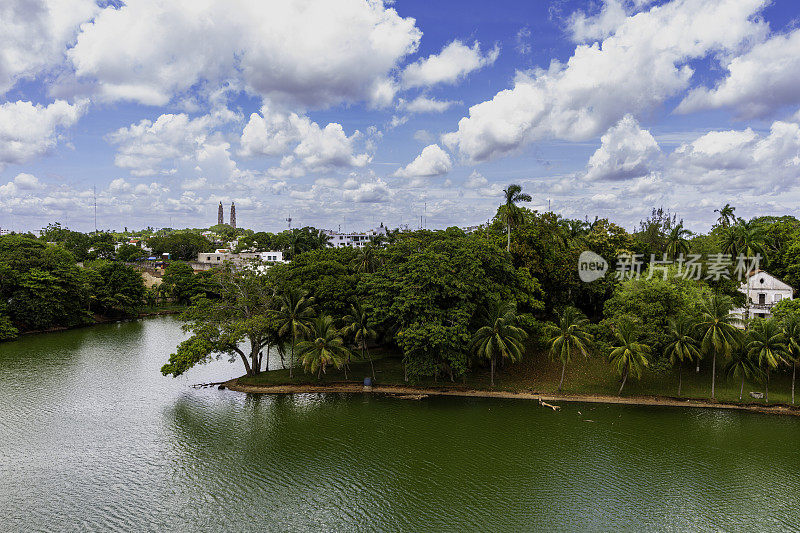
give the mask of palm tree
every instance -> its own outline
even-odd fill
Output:
[[[279,297],[280,307],[277,313],[280,322],[279,335],[284,338],[290,335],[292,348],[290,359],[290,379],[293,375],[294,357],[296,344],[298,336],[302,337],[310,331],[311,320],[316,314],[313,306],[314,302],[314,298],[308,296],[308,292],[295,289],[290,289]]]
[[[329,364],[341,369],[349,355],[349,350],[345,347],[341,332],[334,326],[332,317],[324,314],[312,322],[307,333],[307,339],[297,344],[298,355],[305,369],[317,373],[317,379],[321,379],[321,374],[326,372],[326,368]]]
[[[715,384],[716,360],[718,355],[728,358],[737,344],[740,332],[735,326],[740,320],[737,316],[732,314],[733,304],[729,297],[715,294],[701,303],[701,317],[697,327],[700,339],[701,350],[703,354],[712,356],[712,378],[711,399],[715,399]]]
[[[516,204],[519,202],[530,202],[532,199],[530,195],[523,193],[520,185],[515,184],[511,184],[504,191],[505,202],[502,217],[507,226],[507,251],[510,251],[511,225],[519,225],[521,218],[521,213]]]
[[[742,255],[748,257],[752,257],[758,254],[762,256],[766,256],[767,244],[767,239],[766,234],[762,226],[754,222],[747,222],[739,218],[735,224],[730,226],[726,226],[722,234],[722,251],[736,257]]]
[[[800,318],[796,315],[792,315],[785,320],[783,324],[783,330],[785,339],[787,343],[787,357],[792,364],[792,376],[791,399],[793,405],[795,402],[795,387],[796,365],[800,356]]]
[[[362,360],[366,351],[368,357],[370,362],[373,380],[376,380],[373,361],[367,349],[367,343],[378,335],[375,330],[369,313],[362,307],[360,303],[351,304],[351,314],[344,317],[344,321],[347,325],[344,330],[348,334],[352,335],[357,345],[361,350]]]
[[[770,371],[781,364],[787,362],[787,344],[776,318],[769,319],[758,319],[754,321],[748,332],[747,348],[749,355],[759,366],[765,370],[766,374],[765,403],[768,403],[768,394]]]
[[[679,372],[678,396],[681,397],[682,375],[682,365],[684,361],[700,360],[700,353],[698,343],[696,339],[693,335],[693,326],[689,320],[684,318],[679,320],[670,319],[668,333],[669,337],[669,341],[665,348],[665,354],[673,365],[678,364]]]
[[[650,348],[644,344],[637,342],[637,332],[635,324],[631,321],[627,319],[622,319],[614,331],[617,342],[617,346],[615,346],[609,356],[611,362],[622,377],[622,382],[618,394],[620,396],[624,386],[629,375],[640,378],[644,369],[649,366],[649,358]]]
[[[679,254],[688,253],[690,245],[687,237],[694,235],[691,231],[685,228],[682,222],[672,228],[667,238],[665,253],[674,260]]]
[[[713,211],[720,214],[718,222],[721,227],[725,228],[731,225],[732,221],[735,221],[735,214],[734,216],[735,207],[730,206],[727,202],[724,207],[720,209],[716,209]]]
[[[351,264],[357,273],[374,273],[380,265],[380,260],[376,252],[375,246],[371,244],[368,244],[357,250],[357,254],[352,261]]]
[[[553,334],[550,340],[551,357],[560,359],[562,363],[562,371],[558,391],[562,391],[566,365],[571,359],[572,353],[582,353],[586,358],[593,336],[583,329],[589,322],[580,311],[573,307],[568,307],[559,315],[557,325],[550,328]]]
[[[492,302],[489,306],[484,318],[484,325],[475,332],[471,347],[478,358],[491,360],[491,386],[494,386],[494,371],[497,357],[507,358],[513,362],[521,359],[524,350],[523,341],[527,338],[527,334],[519,327],[515,325],[517,321],[515,304],[508,302],[504,303]]]
[[[748,351],[743,347],[737,347],[732,353],[732,358],[726,365],[724,369],[725,374],[730,377],[741,377],[740,393],[739,400],[742,401],[744,383],[745,379],[752,380],[758,375],[759,370],[752,360]]]

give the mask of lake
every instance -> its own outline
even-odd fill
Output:
[[[334,394],[248,395],[225,390],[191,388],[194,383],[220,381],[241,374],[241,362],[216,361],[177,379],[162,377],[158,370],[185,335],[175,317],[163,317],[28,337],[0,346],[0,531],[484,531],[636,530],[641,531],[797,530],[800,523],[800,418],[713,409],[566,404],[557,413],[530,401],[441,397],[412,401],[379,396]]]

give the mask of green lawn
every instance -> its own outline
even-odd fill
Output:
[[[496,371],[494,390],[523,391],[556,394],[562,367],[542,354],[528,354],[524,361]],[[567,368],[562,394],[583,394],[616,395],[620,384],[619,378],[607,362],[598,358],[575,358]],[[488,368],[474,368],[464,380],[457,379],[455,383],[445,380],[426,379],[411,383],[404,382],[402,362],[399,355],[389,352],[378,352],[373,355],[376,373],[376,383],[382,385],[411,385],[423,387],[490,389],[490,378]],[[240,378],[241,383],[255,385],[305,384],[325,384],[346,382],[342,370],[330,369],[320,380],[298,368],[293,379],[289,379],[288,370],[275,370],[252,377],[248,376]],[[648,396],[677,397],[677,370],[665,375],[647,371],[640,381],[629,379],[622,393],[623,396]],[[739,379],[726,379],[721,370],[724,365],[717,361],[716,397],[718,401],[733,403],[764,403],[749,397],[749,391],[764,392],[763,384],[745,382],[743,400],[739,402]],[[683,369],[682,398],[709,400],[711,383],[710,361],[704,361],[698,374],[694,367]],[[773,372],[770,383],[770,404],[791,402],[791,371]],[[369,362],[356,361],[351,363],[347,382],[360,383],[370,374]]]

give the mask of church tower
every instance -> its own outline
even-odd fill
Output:
[[[218,207],[218,220],[217,224],[221,226],[224,222],[224,218],[223,207],[221,200]]]
[[[232,202],[230,210],[230,226],[235,229],[236,227],[236,217],[235,204]]]

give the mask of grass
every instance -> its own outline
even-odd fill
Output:
[[[377,384],[461,389],[496,390],[557,394],[561,365],[541,353],[528,354],[524,360],[516,364],[509,364],[495,373],[495,388],[490,387],[490,374],[488,368],[473,368],[464,379],[458,379],[453,383],[448,379],[424,379],[413,382],[405,382],[401,358],[398,354],[387,351],[378,351],[373,354]],[[568,364],[562,394],[616,396],[621,380],[608,362],[599,358],[578,358]],[[240,383],[252,385],[328,384],[345,382],[343,371],[330,368],[319,380],[313,375],[306,373],[300,368],[290,380],[288,370],[281,369],[240,378]],[[677,369],[663,374],[647,370],[640,381],[629,378],[621,396],[653,396],[677,398]],[[764,384],[745,382],[743,399],[739,401],[740,379],[726,378],[721,370],[725,363],[717,360],[716,401],[735,404],[763,404],[764,400],[757,400],[749,396],[749,392],[764,392]],[[711,361],[702,361],[699,374],[693,366],[684,368],[681,398],[708,401],[710,397],[711,381]],[[769,404],[791,404],[791,369],[771,374]],[[355,361],[350,364],[347,383],[360,383],[371,374],[368,361]]]

